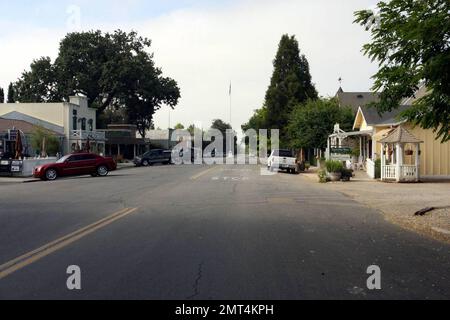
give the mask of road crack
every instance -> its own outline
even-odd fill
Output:
[[[199,294],[199,288],[200,282],[202,278],[203,274],[203,270],[204,262],[201,262],[198,267],[198,271],[196,280],[195,281],[193,286],[194,290],[194,294],[186,298],[188,300],[190,300],[198,296]]]

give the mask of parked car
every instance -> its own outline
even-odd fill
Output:
[[[0,153],[0,160],[8,160],[13,159],[14,155],[12,153],[8,152],[5,153],[1,152]]]
[[[288,150],[273,150],[269,157],[268,162],[268,169],[273,172],[275,169],[285,170],[290,173],[294,174],[298,172],[298,167],[296,159],[294,156],[292,151]]]
[[[172,151],[168,150],[159,149],[155,149],[148,152],[143,155],[139,156],[134,159],[134,164],[139,167],[141,166],[148,167],[146,166],[151,166],[155,164],[171,164],[172,162]]]
[[[59,177],[66,176],[90,175],[94,177],[103,177],[107,176],[109,172],[117,169],[117,163],[111,158],[88,153],[79,153],[65,156],[56,162],[36,167],[34,171],[34,177],[51,181],[55,180]]]

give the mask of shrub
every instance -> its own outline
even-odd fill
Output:
[[[298,164],[299,170],[301,172],[305,172],[305,169],[306,167],[304,162],[302,162]]]
[[[42,127],[36,127],[31,135],[31,144],[34,149],[42,155],[44,150],[42,150],[43,144],[45,138],[45,153],[50,156],[55,156],[60,150],[60,140],[50,131]]]
[[[381,179],[381,159],[377,159],[375,162],[375,179]]]
[[[318,173],[319,181],[320,183],[324,183],[328,182],[327,174],[325,170],[319,170]]]
[[[309,162],[305,162],[305,168],[307,172],[311,167],[311,164]]]
[[[339,161],[329,160],[330,161],[326,161],[326,168],[327,172],[332,173],[337,173],[341,172],[344,168],[343,163]]]

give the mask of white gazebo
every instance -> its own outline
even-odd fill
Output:
[[[386,137],[379,142],[382,144],[381,173],[381,177],[382,181],[411,182],[419,182],[420,178],[420,144],[424,142],[414,136],[407,130],[401,126],[400,126],[395,129]],[[406,157],[410,157],[410,159],[406,159]],[[405,149],[409,146],[408,150]],[[404,160],[410,160],[408,162]]]

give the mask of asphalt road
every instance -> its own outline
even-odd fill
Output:
[[[84,177],[37,183],[0,185],[0,299],[233,299],[450,299],[450,249],[448,245],[425,238],[385,222],[379,213],[363,206],[340,194],[326,190],[300,176],[281,174],[270,176],[262,175],[259,166],[167,166],[129,169],[116,172],[105,178]],[[66,268],[74,264],[81,268],[82,290],[68,291]],[[367,268],[372,265],[380,266],[382,290],[367,290]]]

